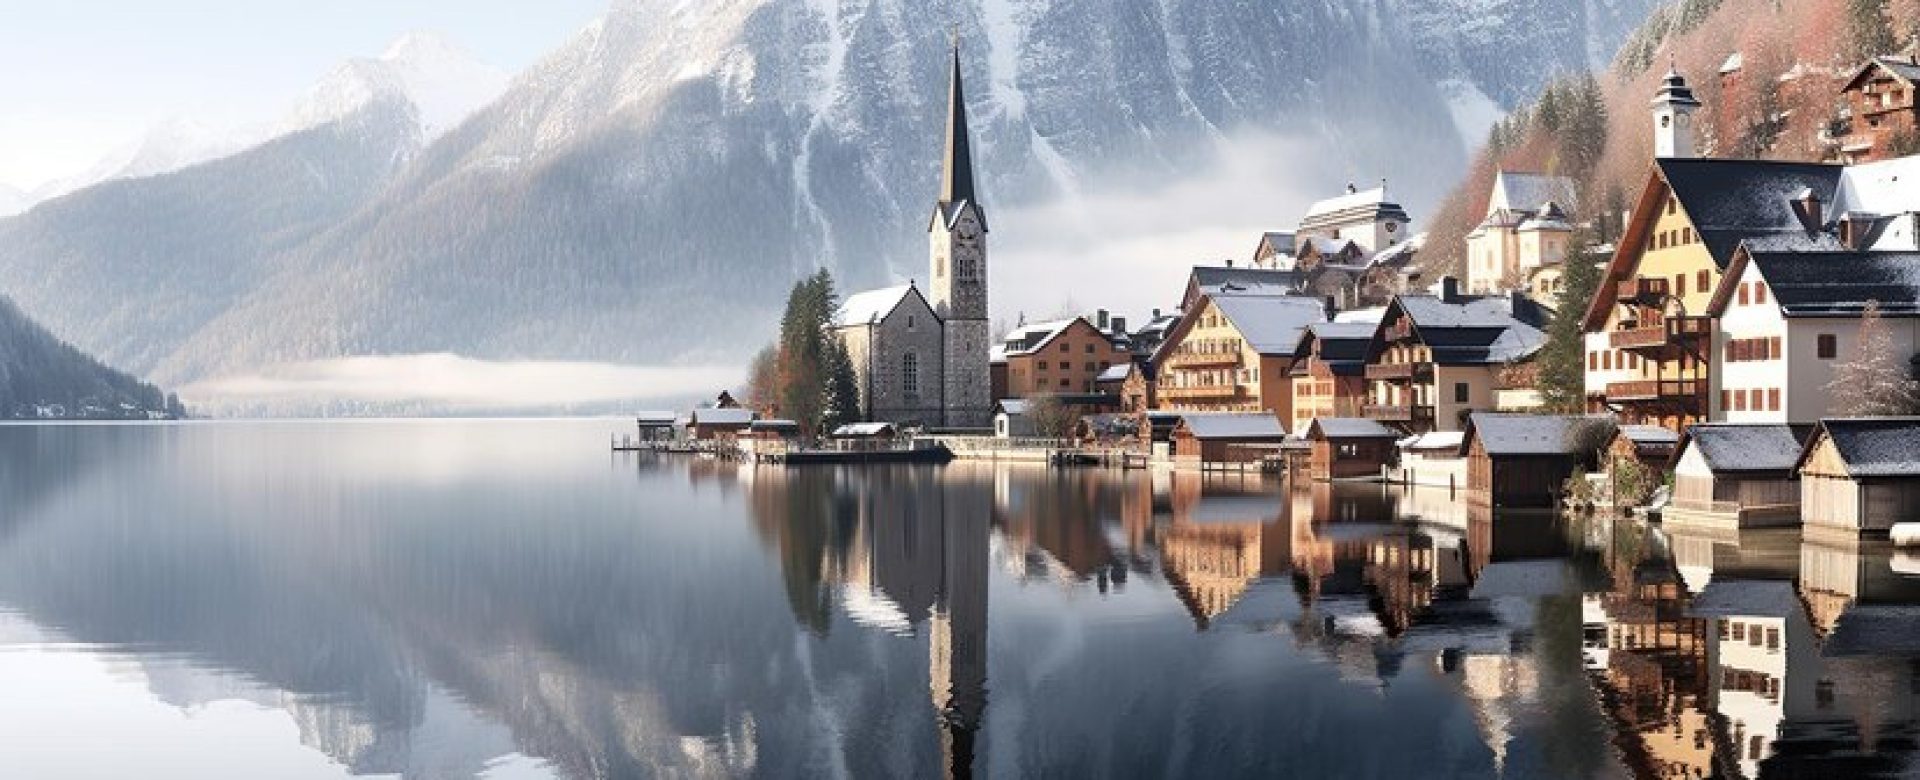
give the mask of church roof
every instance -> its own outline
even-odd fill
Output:
[[[1574,203],[1575,186],[1571,178],[1537,173],[1501,170],[1497,174],[1489,200],[1488,215],[1501,210],[1524,211],[1535,209],[1545,202]]]
[[[1370,221],[1390,216],[1406,221],[1410,220],[1403,207],[1387,199],[1386,188],[1382,186],[1366,190],[1355,190],[1350,185],[1348,194],[1319,201],[1311,206],[1302,221],[1303,228],[1360,221]]]
[[[832,325],[843,328],[875,324],[891,314],[908,295],[917,294],[917,289],[911,284],[861,292],[848,297],[835,312]]]

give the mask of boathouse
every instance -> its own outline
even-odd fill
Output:
[[[1809,535],[1885,536],[1895,523],[1920,521],[1920,417],[1827,419],[1821,422],[1799,458],[1801,518]]]
[[[640,412],[636,419],[638,440],[644,442],[667,442],[676,438],[677,416],[671,412]]]
[[[1467,459],[1469,500],[1497,508],[1551,508],[1556,504],[1568,477],[1595,470],[1600,452],[1610,442],[1616,430],[1612,419],[1602,416],[1540,415],[1494,413],[1474,413],[1469,416],[1461,452]]]
[[[1800,518],[1801,481],[1794,472],[1812,429],[1808,426],[1750,423],[1715,423],[1690,426],[1680,440],[1674,462],[1674,492],[1672,502],[1662,515],[1665,522],[1677,526],[1694,526],[1719,530],[1798,525]]]
[[[694,410],[689,419],[687,427],[689,437],[696,440],[705,441],[734,438],[747,430],[756,418],[755,412],[733,406],[732,408],[706,408]]]
[[[1263,412],[1243,413],[1191,413],[1182,415],[1173,433],[1173,453],[1176,460],[1188,464],[1233,463],[1252,463],[1279,452],[1289,437],[1276,415]]]
[[[1466,486],[1466,458],[1462,455],[1463,431],[1441,431],[1421,434],[1402,439],[1397,443],[1398,480],[1408,484],[1460,489]]]
[[[1359,418],[1337,418],[1321,417],[1313,420],[1306,435],[1311,451],[1308,473],[1313,480],[1324,480],[1381,477],[1384,468],[1392,463],[1395,455],[1396,443],[1401,437],[1398,432],[1372,420]]]
[[[1654,473],[1664,473],[1672,463],[1680,440],[1680,435],[1659,425],[1621,425],[1609,447],[1609,455],[1616,460],[1633,460]]]

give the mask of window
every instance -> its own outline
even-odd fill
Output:
[[[1603,369],[1609,371],[1613,370],[1612,351],[1603,353],[1602,364]]]
[[[1723,389],[1721,393],[1720,406],[1722,411],[1728,411],[1732,409],[1731,396],[1731,391],[1727,389]]]
[[[1085,354],[1095,354],[1095,346],[1091,343],[1085,344]]]
[[[1769,339],[1770,346],[1769,351],[1770,355],[1769,359],[1778,360],[1783,357],[1782,344],[1782,337],[1776,336]],[[1764,286],[1762,290],[1764,293]]]
[[[1686,276],[1683,274],[1676,274],[1674,278],[1674,294],[1677,296],[1684,296],[1687,294],[1686,285]]]
[[[1768,388],[1768,407],[1769,411],[1777,412],[1781,410],[1781,392],[1779,388]]]
[[[1768,294],[1766,284],[1758,281],[1754,283],[1754,293],[1755,303],[1763,305],[1767,303]]]
[[[1465,403],[1469,402],[1470,396],[1470,387],[1468,383],[1461,382],[1454,385],[1454,401],[1457,403]]]
[[[1819,334],[1817,341],[1817,354],[1820,359],[1827,360],[1834,359],[1837,355],[1837,337],[1833,334]]]
[[[1070,380],[1064,377],[1059,380],[1059,386],[1064,389],[1065,388],[1070,388]]]
[[[1700,269],[1696,275],[1696,290],[1701,293],[1709,293],[1712,285],[1711,271],[1704,269]]]
[[[1693,243],[1694,239],[1693,233],[1690,227],[1681,227],[1682,244],[1689,244]]]
[[[902,360],[902,380],[905,397],[909,399],[917,399],[919,395],[919,381],[918,358],[916,353],[907,353]]]
[[[1590,371],[1599,370],[1599,353],[1595,352],[1590,352],[1588,355],[1588,368]]]
[[[1059,351],[1063,352],[1070,352],[1070,345],[1066,343],[1061,343]]]
[[[1738,286],[1737,303],[1741,306],[1745,306],[1750,303],[1749,294],[1749,286],[1743,283]]]
[[[1037,362],[1037,369],[1041,371],[1045,371],[1050,367],[1047,361],[1042,360]]]
[[[1670,196],[1667,201],[1667,209],[1666,213],[1670,215],[1676,213],[1677,207],[1677,198]]]

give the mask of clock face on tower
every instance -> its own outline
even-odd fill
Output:
[[[970,243],[976,240],[979,236],[978,225],[971,219],[961,221],[956,230],[956,236],[960,241]]]

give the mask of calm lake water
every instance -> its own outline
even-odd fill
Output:
[[[988,467],[780,470],[606,452],[618,420],[0,427],[0,777],[941,777],[1361,777],[1895,776],[1912,771],[1920,729],[1920,561],[1875,545],[1814,546],[1780,531],[1720,539],[1673,536],[1627,521],[1570,521],[1472,512],[1441,491],[1319,486],[1291,491],[1269,479]]]

